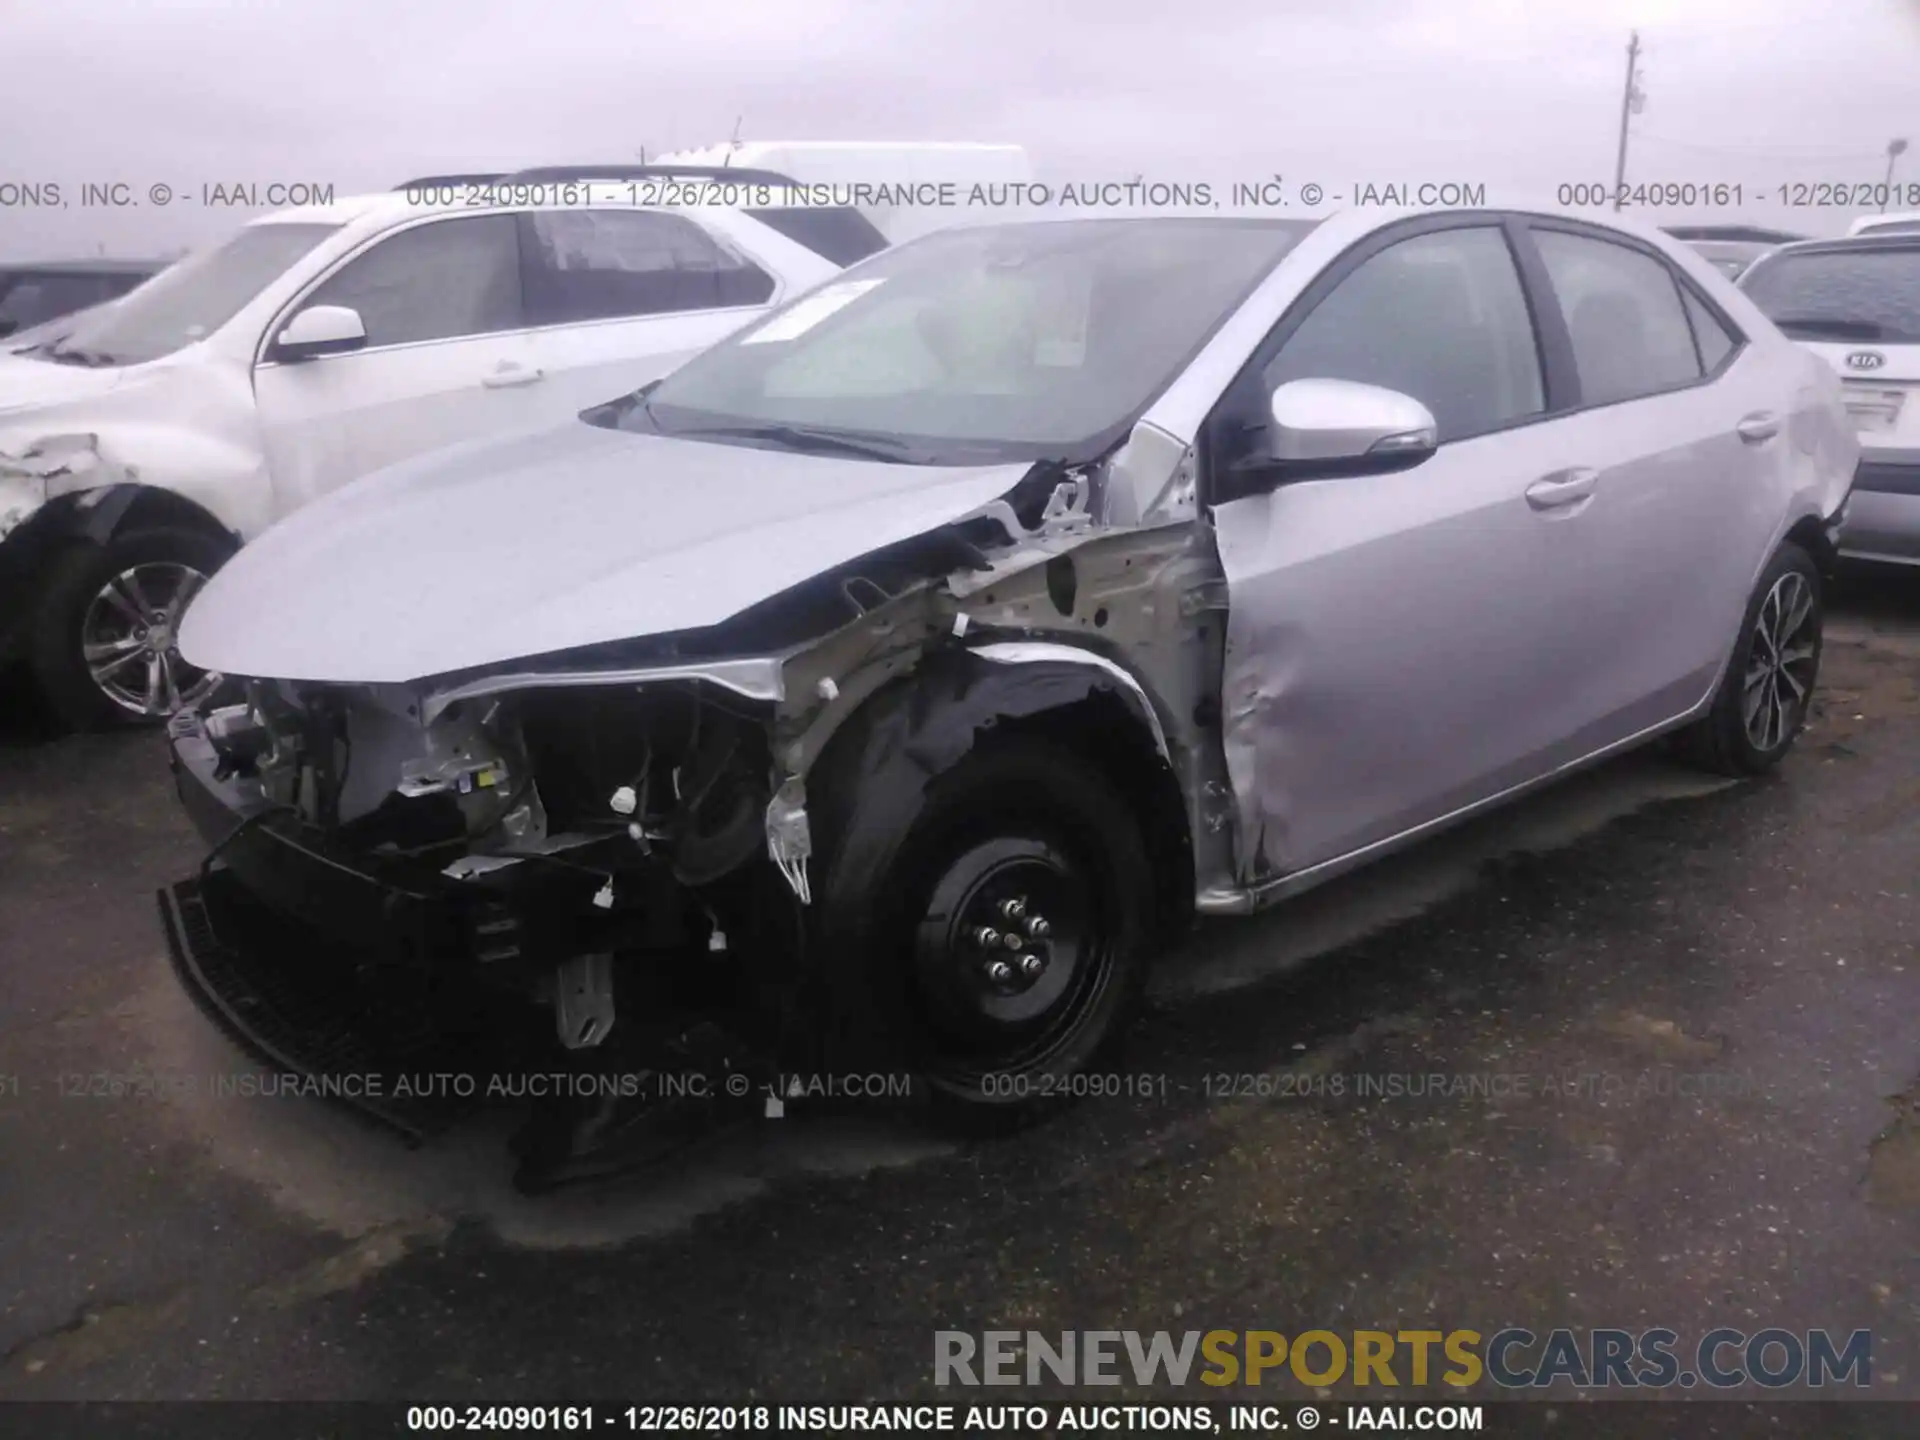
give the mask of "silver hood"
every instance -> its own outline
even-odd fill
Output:
[[[371,475],[293,514],[239,552],[199,594],[181,626],[181,653],[194,665],[234,675],[337,682],[406,682],[588,644],[707,627],[829,568],[962,517],[1013,488],[1027,466],[941,467],[899,465],[633,434],[573,421],[564,427],[444,450]]]

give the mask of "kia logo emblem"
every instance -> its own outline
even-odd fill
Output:
[[[1846,363],[1849,368],[1860,370],[1876,370],[1885,364],[1885,357],[1878,352],[1862,351],[1852,353],[1846,357]]]

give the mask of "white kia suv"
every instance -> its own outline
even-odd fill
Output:
[[[1844,403],[1857,430],[1862,457],[1839,543],[1843,556],[1866,561],[1920,566],[1920,235],[1895,231],[1789,245],[1757,263],[1739,282],[1750,300],[1786,334],[1826,361],[1840,377]]]

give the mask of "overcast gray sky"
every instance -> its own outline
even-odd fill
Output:
[[[1741,184],[1744,210],[1641,212],[1658,223],[1746,217],[1822,234],[1842,229],[1849,213],[1782,206],[1780,185],[1881,180],[1889,137],[1920,139],[1920,0],[1188,0],[716,0],[1,0],[0,256],[164,252],[216,238],[246,213],[199,203],[203,182],[313,182],[348,191],[386,188],[419,171],[633,156],[725,140],[739,118],[746,139],[982,140],[1024,143],[1044,179],[1256,179],[1275,172],[1344,193],[1356,182],[1483,182],[1492,203],[1550,196],[1560,183],[1611,181],[1628,31],[1640,27],[1646,108],[1635,120],[1628,179]],[[165,207],[82,208],[80,185],[119,181],[141,198],[158,182],[177,194]],[[56,181],[67,204],[32,203]],[[1896,176],[1920,182],[1920,152]]]

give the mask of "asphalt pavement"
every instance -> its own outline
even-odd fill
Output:
[[[308,1098],[213,1095],[210,1079],[251,1069],[180,994],[165,958],[152,892],[199,860],[152,733],[56,737],[19,701],[0,724],[0,1398],[423,1398],[486,1402],[587,1396],[838,1402],[933,1397],[934,1331],[1628,1328],[1873,1331],[1873,1395],[1920,1400],[1920,576],[1853,578],[1830,633],[1815,724],[1777,776],[1729,785],[1642,752],[1254,920],[1211,924],[1166,965],[1126,1066],[1132,1094],[1087,1100],[1037,1131],[965,1146],[921,1134],[869,1105],[790,1113],[723,1133],[654,1172],[536,1201],[510,1189],[503,1116],[485,1116],[418,1151]],[[159,1079],[152,1093],[97,1094],[114,1075]]]

